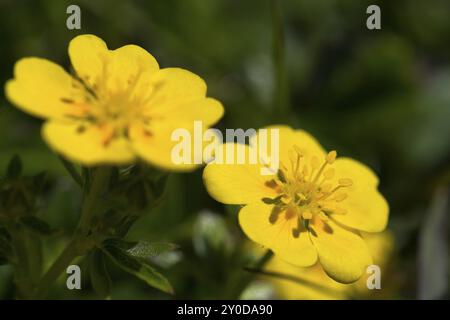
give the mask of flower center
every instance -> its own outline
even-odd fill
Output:
[[[145,94],[140,93],[137,89],[142,72],[139,71],[136,75],[131,76],[127,81],[122,82],[118,85],[111,87],[112,80],[105,74],[92,85],[80,79],[73,79],[73,85],[72,98],[61,98],[61,101],[71,105],[72,107],[66,116],[80,121],[80,132],[84,130],[84,126],[91,124],[96,125],[103,133],[103,145],[108,145],[112,139],[122,136],[127,136],[129,127],[133,123],[139,122],[145,126],[149,124],[151,118],[148,114],[148,104],[152,97],[155,91],[155,87],[150,84],[146,87]],[[145,133],[151,135],[150,131]]]
[[[302,225],[308,229],[310,222],[318,219],[325,222],[333,215],[342,215],[348,213],[340,205],[348,196],[344,189],[353,185],[353,180],[346,178],[339,178],[337,181],[334,179],[335,171],[332,167],[337,155],[336,151],[332,151],[327,154],[322,164],[316,156],[312,156],[308,162],[302,151],[295,145],[293,149],[289,151],[289,156],[290,164],[289,168],[280,162],[280,167],[275,178],[267,182],[266,185],[276,190],[279,195],[275,199],[267,198],[262,198],[263,202],[275,205],[273,214],[270,219],[273,224],[281,212],[284,212],[286,220],[298,218],[298,231]],[[295,236],[296,230],[293,231]]]

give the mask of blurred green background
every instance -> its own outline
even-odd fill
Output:
[[[337,149],[339,154],[356,158],[371,166],[380,176],[380,189],[389,202],[391,210],[389,228],[396,238],[386,282],[385,298],[449,298],[448,232],[450,160],[450,2],[446,0],[353,1],[347,0],[291,0],[279,1],[259,0],[237,1],[230,0],[74,1],[52,1],[0,0],[0,83],[11,78],[15,61],[24,56],[42,56],[69,68],[67,44],[76,34],[93,33],[104,39],[111,49],[130,43],[142,46],[154,55],[162,67],[176,66],[189,69],[204,78],[208,85],[208,95],[223,101],[226,112],[218,128],[255,128],[274,123],[284,123],[311,131],[327,149]],[[248,261],[247,242],[237,223],[237,207],[227,207],[208,197],[201,178],[202,169],[192,174],[171,174],[165,199],[160,207],[151,211],[134,226],[128,238],[173,242],[180,245],[180,249],[155,261],[174,286],[177,298],[205,298],[273,297],[267,287],[251,292],[243,290],[255,277],[242,269]],[[35,174],[43,170],[49,171],[50,185],[40,200],[40,217],[70,234],[78,219],[79,190],[67,175],[57,156],[46,147],[39,134],[41,122],[15,109],[6,100],[2,89],[0,104],[0,175],[4,174],[9,160],[15,153],[21,156],[26,174]],[[114,284],[112,298],[137,299],[171,298],[110,265]],[[86,278],[81,291],[64,290],[62,282],[51,292],[50,298],[96,298]],[[66,7],[71,4],[80,5],[82,12],[82,29],[73,31],[66,28]],[[14,294],[10,268],[0,265],[0,298],[12,298]],[[381,8],[382,30],[366,29],[366,7],[377,3]],[[65,242],[56,236],[46,240],[47,258],[51,258]],[[275,45],[282,40],[275,31],[284,28],[284,51]],[[279,54],[286,59],[275,59]]]

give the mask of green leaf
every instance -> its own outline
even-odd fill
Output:
[[[44,171],[41,172],[37,174],[32,177],[32,184],[33,190],[37,193],[41,192],[44,188],[45,187],[47,182],[48,182],[47,177],[47,173]]]
[[[15,179],[19,177],[22,171],[22,162],[19,156],[18,155],[14,155],[11,159],[8,165],[7,172],[7,177],[10,179]]]
[[[69,174],[77,184],[81,187],[83,186],[83,179],[81,175],[77,169],[72,163],[61,156],[59,156],[60,159],[63,165]]]
[[[139,241],[131,248],[127,250],[128,254],[135,257],[147,259],[151,257],[157,256],[163,253],[167,252],[172,251],[178,248],[177,244],[159,242],[155,242]]]
[[[110,238],[108,239],[103,241],[102,245],[105,247],[115,247],[125,251],[135,246],[136,242],[130,242],[117,238]]]
[[[161,198],[165,191],[169,175],[168,174],[164,174],[159,177],[156,180],[152,185],[153,185],[153,192],[156,199],[157,199]]]
[[[89,272],[92,286],[97,294],[103,299],[109,297],[111,294],[112,283],[105,263],[104,254],[99,250],[95,250],[90,254],[89,259]]]
[[[41,235],[45,235],[47,236],[52,234],[55,233],[55,230],[51,228],[49,224],[43,220],[38,218],[35,216],[25,216],[20,218],[20,222],[25,226],[32,231]]]
[[[121,249],[114,246],[108,245],[103,247],[104,252],[111,258],[113,262],[123,270],[133,275],[147,283],[150,286],[158,289],[169,294],[173,294],[173,290],[172,287],[167,279],[148,264],[143,263],[139,260],[133,257],[128,255]]]

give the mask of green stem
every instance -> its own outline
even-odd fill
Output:
[[[288,116],[289,110],[289,92],[288,79],[286,70],[285,47],[283,17],[281,7],[281,1],[277,0],[270,0],[271,12],[272,17],[273,47],[274,80],[275,85],[274,96],[274,117],[278,120],[282,120]]]
[[[263,256],[258,260],[256,261],[252,267],[252,269],[255,269],[260,270],[271,260],[273,256],[273,252],[271,250],[267,250]]]
[[[254,270],[262,270],[264,267],[270,260],[273,256],[273,252],[271,250],[267,250],[259,259],[252,263],[248,266],[243,268],[245,271]],[[254,280],[254,277],[249,277],[248,275],[244,274],[245,278],[237,280],[236,282],[239,283],[235,286],[231,285],[232,289],[231,292],[235,292],[239,294]]]
[[[71,241],[45,274],[39,283],[34,293],[33,297],[37,299],[43,299],[47,294],[50,287],[59,276],[76,257],[83,255],[91,249],[93,245],[87,236],[89,232],[90,225],[95,211],[96,202],[107,189],[111,172],[111,168],[105,167],[101,167],[94,169],[92,182],[86,196],[84,197],[79,225],[78,226]]]
[[[16,261],[15,268],[15,274],[14,276],[16,285],[18,289],[18,298],[25,298],[29,295],[32,290],[29,268],[30,267],[27,253],[25,241],[22,230],[16,227],[10,228],[10,233],[12,238],[12,242],[14,245],[14,249]]]
[[[42,246],[41,248],[42,243],[41,239],[37,236],[30,233],[29,231],[24,234],[25,247],[27,251],[28,255],[29,271],[29,276],[32,282],[33,286],[39,282],[42,275]]]
[[[75,240],[70,242],[67,246],[43,277],[40,282],[34,293],[33,298],[36,299],[42,299],[46,296],[48,292],[50,287],[53,283],[59,276],[75,258],[79,255],[77,242]]]
[[[96,202],[105,190],[110,178],[111,172],[111,168],[107,167],[100,167],[95,170],[93,174],[94,176],[90,187],[87,196],[84,198],[80,221],[79,223],[78,230],[83,233],[87,232],[94,213],[95,206]]]

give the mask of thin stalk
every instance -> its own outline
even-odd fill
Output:
[[[274,82],[275,86],[273,103],[274,107],[274,117],[281,120],[288,116],[290,107],[289,96],[288,75],[287,77],[286,66],[285,39],[284,34],[284,24],[280,0],[270,0],[270,5],[272,20],[272,51],[274,70]]]
[[[57,279],[60,275],[75,258],[84,254],[91,249],[93,245],[87,237],[91,222],[95,212],[96,201],[101,197],[103,192],[107,191],[107,185],[109,182],[111,172],[111,168],[105,167],[99,167],[94,170],[92,182],[83,201],[83,203],[80,220],[79,224],[75,232],[72,240],[63,251],[44,275],[37,287],[33,296],[36,299],[41,299],[46,296],[51,286]]]
[[[33,298],[36,299],[43,299],[47,294],[52,284],[79,254],[76,241],[71,241],[64,250],[55,261],[50,268],[44,275],[34,293]]]
[[[29,269],[30,267],[27,251],[26,245],[22,230],[15,227],[10,229],[11,231],[12,242],[14,246],[15,258],[15,274],[14,276],[16,285],[18,289],[18,298],[26,298],[32,291],[32,287]]]
[[[257,260],[252,267],[252,269],[260,270],[261,269],[271,260],[273,256],[273,252],[271,250],[267,250],[264,255],[260,257],[261,258]]]
[[[59,157],[63,165],[67,171],[77,184],[81,187],[83,186],[83,180],[80,174],[73,164],[62,157]]]
[[[95,169],[93,179],[90,187],[86,197],[84,198],[81,216],[78,228],[78,231],[86,232],[89,227],[90,223],[95,212],[94,211],[96,202],[105,190],[110,178],[111,174],[111,168],[105,167],[100,167]]]

